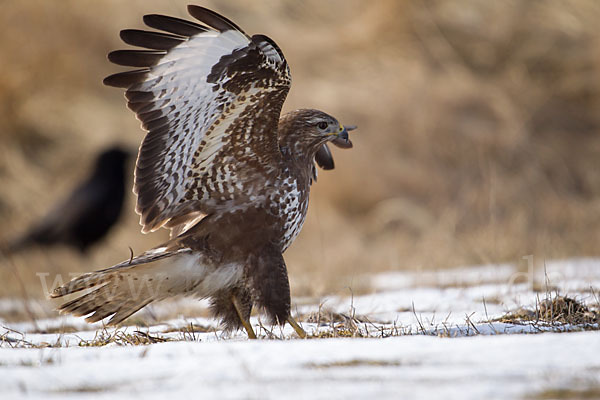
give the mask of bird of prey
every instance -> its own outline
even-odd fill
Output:
[[[8,245],[8,253],[20,251],[32,245],[46,246],[61,245],[71,246],[83,252],[106,235],[110,229],[118,220],[122,210],[125,197],[126,173],[126,163],[129,156],[128,152],[118,147],[110,147],[98,155],[92,174],[84,182],[80,183],[66,199],[52,210],[38,223],[22,236]]]
[[[250,339],[256,337],[249,320],[252,306],[264,311],[273,323],[290,323],[301,337],[307,335],[290,315],[290,288],[283,254],[300,232],[307,212],[310,185],[316,177],[315,161],[326,168],[334,168],[331,153],[324,145],[329,142],[344,148],[351,147],[346,128],[330,115],[314,109],[296,110],[281,116],[281,109],[291,84],[290,70],[281,50],[271,39],[263,35],[249,36],[230,20],[206,8],[190,5],[187,11],[200,23],[161,15],[146,15],[143,19],[146,25],[161,31],[123,30],[120,35],[124,42],[144,49],[114,51],[107,56],[113,63],[139,68],[105,77],[104,84],[124,88],[128,107],[135,112],[146,134],[140,147],[135,170],[134,189],[143,233],[165,227],[171,229],[171,240],[110,268],[83,275],[52,291],[51,298],[78,292],[85,293],[60,307],[61,311],[87,317],[86,321],[95,322],[110,317],[109,324],[117,324],[149,303],[176,295],[186,295],[210,299],[212,310],[228,330],[245,328]]]

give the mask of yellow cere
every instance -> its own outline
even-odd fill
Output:
[[[339,131],[337,132],[335,132],[327,134],[327,136],[336,135],[343,131],[344,129],[343,125],[340,124]]]

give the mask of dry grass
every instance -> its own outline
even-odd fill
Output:
[[[505,1],[465,0],[455,2],[382,0],[374,3],[357,0],[260,2],[227,0],[202,3],[226,14],[250,32],[264,32],[278,41],[293,68],[294,84],[285,109],[312,106],[333,113],[344,122],[358,124],[352,151],[335,151],[337,170],[322,173],[313,191],[308,221],[297,243],[286,253],[294,296],[339,293],[363,285],[352,278],[360,273],[411,267],[437,267],[519,260],[528,253],[541,258],[600,255],[596,241],[600,217],[599,125],[600,5],[596,0]],[[47,211],[89,168],[90,156],[100,148],[116,141],[135,148],[142,138],[137,122],[125,108],[120,91],[103,87],[100,79],[116,69],[105,60],[107,51],[120,47],[117,31],[126,27],[141,27],[141,14],[158,12],[185,17],[185,1],[134,0],[126,3],[108,0],[90,3],[66,0],[58,7],[49,2],[27,0],[4,4],[0,22],[3,27],[0,49],[9,56],[0,66],[0,220],[0,242],[14,236]],[[32,251],[12,258],[13,269],[6,260],[0,260],[0,296],[43,297],[38,272],[64,275],[104,267],[129,257],[128,245],[139,252],[166,239],[166,232],[141,236],[131,197],[121,223],[104,242],[83,257],[64,249]]]
[[[530,399],[541,400],[591,400],[600,398],[600,385],[596,384],[588,384],[587,387],[575,387],[581,385],[581,382],[574,382],[573,387],[567,388],[546,389],[526,398]]]
[[[166,329],[163,333],[151,333],[147,331],[137,330],[129,333],[126,328],[111,329],[105,328],[97,330],[93,338],[89,339],[79,338],[76,342],[79,347],[103,347],[108,345],[127,346],[140,346],[173,341],[199,341],[197,334],[214,330],[191,324],[182,327]],[[32,333],[59,333],[54,342],[39,342],[33,343],[25,339],[27,335],[21,332],[14,330],[10,330],[0,336],[0,347],[21,348],[57,348],[65,346],[62,335],[69,333],[76,333],[77,331],[68,327],[61,327],[60,329],[41,332],[29,332]],[[179,333],[178,336],[170,335],[166,336],[166,334]]]
[[[540,326],[578,326],[583,328],[596,329],[600,329],[600,309],[597,304],[589,307],[576,299],[554,293],[547,292],[544,300],[538,302],[535,309],[520,308],[492,321],[502,322],[511,324],[534,323]]]
[[[553,323],[558,323],[578,325],[600,323],[600,313],[596,310],[591,310],[586,306],[575,299],[563,296],[556,296],[552,299],[547,299],[541,302],[537,311],[541,320]]]
[[[357,315],[351,303],[348,313],[334,312],[320,305],[317,312],[297,316],[297,321],[303,324],[309,339],[352,338],[367,338],[376,339],[408,335],[422,335],[449,338],[484,335],[555,332],[569,332],[600,329],[600,307],[598,302],[585,304],[573,298],[553,293],[547,290],[545,300],[539,301],[534,310],[522,307],[498,318],[477,321],[472,319],[474,313],[465,316],[464,324],[449,323],[445,320],[439,321],[426,321],[412,309],[416,323],[411,325],[403,325],[388,321],[379,321],[364,315]],[[71,340],[66,340],[66,336],[78,338],[74,342],[81,347],[101,347],[109,345],[126,346],[140,346],[171,341],[202,341],[201,334],[208,334],[218,340],[230,338],[230,334],[221,331],[215,327],[190,323],[169,326],[150,332],[151,327],[142,320],[141,324],[130,318],[126,325],[137,327],[133,331],[125,327],[114,329],[103,328],[96,331],[92,339],[83,339],[77,334],[80,330],[65,324],[55,328],[29,330],[27,334],[7,327],[6,333],[0,336],[0,347],[23,348],[56,348],[70,345]],[[285,334],[279,326],[263,325],[259,316],[258,322],[257,337],[263,340],[284,340],[299,339],[295,334]],[[28,334],[57,334],[50,342],[32,342],[27,340]]]
[[[91,340],[82,340],[78,343],[80,347],[102,347],[111,344],[122,346],[133,346],[146,345],[165,342],[174,340],[156,335],[152,335],[146,332],[136,331],[133,333],[128,333],[120,330],[116,330],[111,332],[105,329],[96,332],[96,336]]]
[[[308,368],[320,369],[339,368],[345,368],[368,367],[393,367],[406,366],[399,361],[376,360],[366,359],[354,359],[347,361],[332,362],[326,363],[309,363],[305,365]]]

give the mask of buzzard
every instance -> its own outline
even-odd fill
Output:
[[[94,322],[112,316],[108,323],[117,324],[151,302],[177,295],[186,295],[210,299],[212,310],[228,330],[245,328],[250,339],[256,337],[249,320],[252,306],[264,311],[274,324],[290,323],[301,338],[307,335],[290,315],[290,289],[283,253],[299,234],[306,216],[310,186],[316,178],[315,162],[326,169],[334,168],[327,141],[343,148],[351,147],[346,128],[330,115],[314,109],[296,110],[281,116],[281,109],[291,84],[290,70],[281,50],[271,39],[263,35],[249,36],[230,20],[206,8],[190,5],[187,10],[199,23],[161,15],[144,15],[144,24],[161,31],[123,30],[120,35],[124,42],[147,49],[114,51],[107,56],[113,63],[139,68],[105,77],[104,84],[124,88],[128,107],[135,112],[146,134],[140,147],[135,170],[134,189],[143,233],[165,227],[171,230],[171,239],[163,244],[110,268],[83,275],[52,291],[51,298],[86,290],[84,294],[60,307],[61,311],[87,317],[87,321]]]
[[[93,171],[89,177],[78,185],[64,201],[60,203],[25,234],[8,245],[8,253],[21,251],[32,245],[51,246],[59,244],[71,246],[84,253],[95,243],[103,238],[118,220],[122,210],[125,198],[126,174],[126,165],[131,153],[117,146],[103,150],[97,157]]]

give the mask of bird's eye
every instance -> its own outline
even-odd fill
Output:
[[[322,130],[323,130],[327,129],[328,125],[326,122],[322,121],[317,124],[317,127]]]

